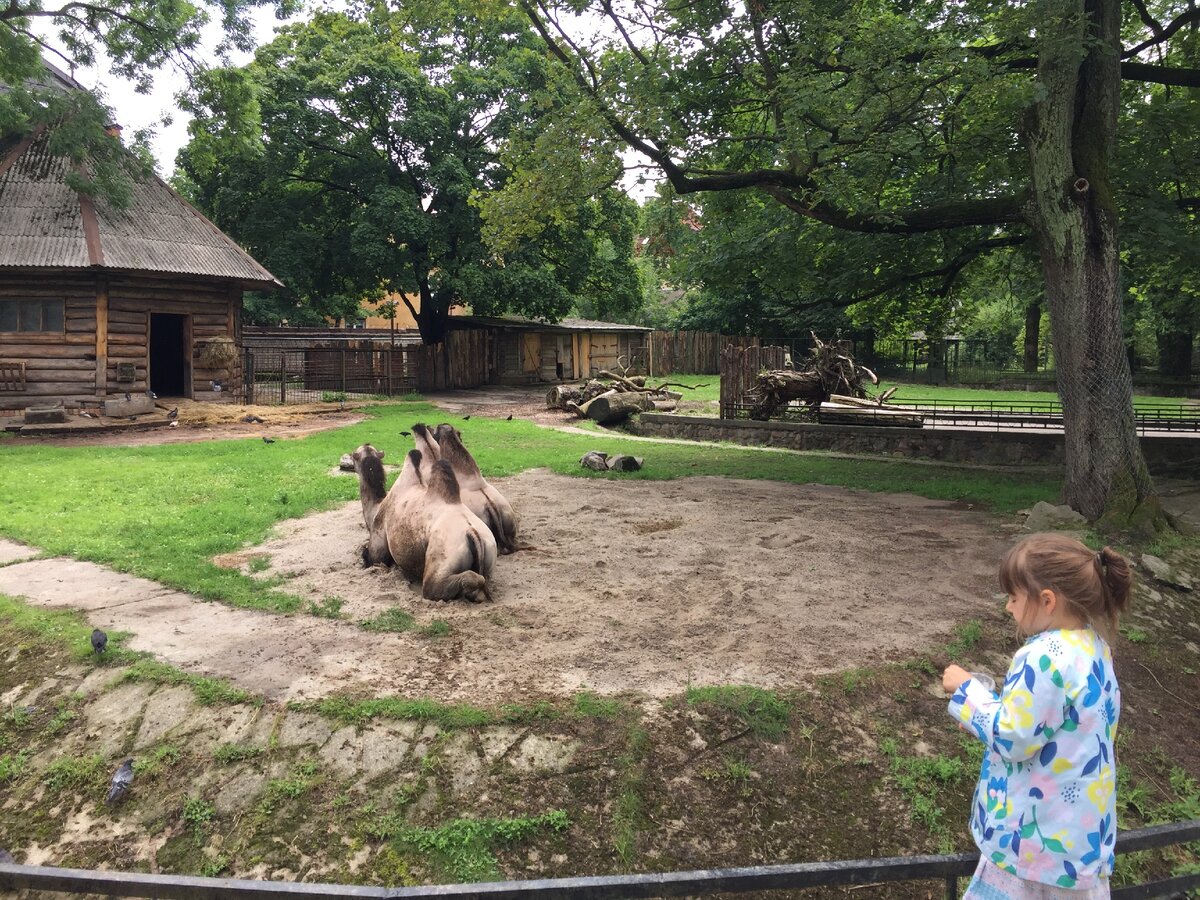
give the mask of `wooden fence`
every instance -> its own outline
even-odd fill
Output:
[[[787,348],[776,346],[763,347],[759,345],[743,346],[729,344],[722,350],[720,360],[720,416],[724,419],[738,418],[740,412],[748,408],[753,403],[747,397],[748,391],[756,385],[758,373],[764,369],[783,369],[788,352]]]
[[[758,337],[726,336],[715,333],[692,331],[656,331],[650,334],[650,361],[651,375],[660,376],[675,374],[719,374],[722,349],[731,344],[738,347],[756,346],[762,343]]]
[[[418,390],[425,391],[474,388],[490,382],[494,347],[491,331],[482,329],[452,329],[446,333],[444,343],[435,345],[421,345],[411,348],[416,364],[416,385]]]

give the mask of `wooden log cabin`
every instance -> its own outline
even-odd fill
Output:
[[[47,128],[24,135],[0,136],[0,411],[16,411],[31,406],[61,402],[69,408],[100,408],[106,400],[151,390],[159,396],[221,401],[235,399],[242,385],[240,334],[243,291],[279,288],[277,279],[155,175],[136,180],[130,205],[120,209],[68,187],[68,160],[51,153]]]

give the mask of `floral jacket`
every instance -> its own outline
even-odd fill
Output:
[[[959,687],[949,702],[949,712],[964,729],[973,732],[987,747],[972,804],[971,831],[981,853],[998,867],[1027,880],[1065,888],[1088,889],[1111,873],[1114,865],[1116,764],[1113,749],[1121,701],[1108,644],[1090,628],[1047,631],[1030,638],[1015,655],[999,697],[972,678]]]

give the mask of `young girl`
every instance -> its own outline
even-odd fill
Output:
[[[956,664],[945,669],[942,687],[952,695],[948,711],[964,728],[974,733],[987,747],[973,800],[970,827],[982,858],[963,900],[1015,900],[1019,898],[1107,898],[1114,859],[1116,765],[1113,747],[1121,698],[1107,641],[1129,603],[1132,579],[1128,561],[1110,548],[1095,552],[1062,534],[1034,534],[1014,546],[1001,562],[999,578],[1020,635],[1028,639],[1014,656],[999,697]]]

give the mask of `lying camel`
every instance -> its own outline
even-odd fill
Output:
[[[403,468],[391,490],[384,494],[383,454],[366,444],[351,454],[360,477],[360,495],[370,536],[362,552],[365,565],[394,564],[411,580],[421,580],[424,598],[449,600],[461,597],[475,602],[492,599],[487,580],[496,559],[496,544],[485,524],[462,503],[456,478],[448,464],[430,463],[425,454],[415,448],[407,454]]]
[[[444,423],[436,427],[435,437],[440,459],[449,463],[457,477],[464,503],[486,523],[493,534],[500,553],[514,553],[518,548],[516,537],[517,522],[513,509],[505,497],[484,478],[476,462],[461,441],[461,435],[453,426]]]

